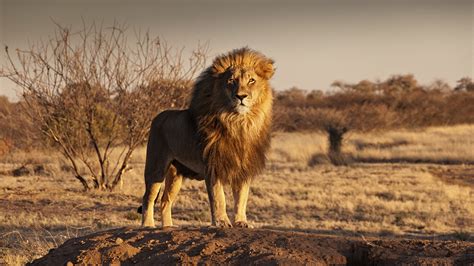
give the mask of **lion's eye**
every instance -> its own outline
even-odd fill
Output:
[[[255,83],[255,79],[254,78],[250,78],[248,83],[251,84]]]
[[[234,83],[235,79],[233,78],[229,78],[228,81],[229,85],[231,83]]]

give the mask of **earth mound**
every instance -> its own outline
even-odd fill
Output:
[[[184,264],[188,265],[207,264],[256,265],[346,265],[392,265],[396,264],[433,265],[474,265],[474,243],[461,241],[438,241],[411,239],[398,239],[362,238],[322,235],[318,234],[264,229],[221,229],[209,227],[205,228],[188,227],[177,229],[151,229],[121,228],[100,232],[69,240],[43,257],[34,261],[29,265],[64,265],[83,264],[88,265],[111,264],[134,265],[163,265]]]

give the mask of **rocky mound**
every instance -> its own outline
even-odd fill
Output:
[[[109,264],[137,265],[204,264],[232,264],[253,265],[258,264],[299,265],[303,264],[322,265],[345,265],[385,265],[404,264],[427,265],[474,265],[474,243],[459,241],[437,241],[406,239],[380,239],[370,238],[366,239],[323,235],[263,229],[238,229],[192,228],[170,229],[166,230],[154,229],[119,228],[69,240],[40,259],[34,261],[29,265],[61,265],[84,264],[88,265]]]

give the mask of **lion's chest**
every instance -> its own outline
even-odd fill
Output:
[[[205,149],[204,153],[208,174],[217,178],[227,183],[235,183],[250,179],[259,173],[264,168],[265,154],[268,144],[260,142],[256,139],[249,138],[244,134],[239,135],[225,134],[227,132],[213,132],[207,138],[208,142]]]

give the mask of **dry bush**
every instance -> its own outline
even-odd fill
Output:
[[[160,39],[151,37],[148,33],[136,35],[133,47],[129,45],[125,29],[118,24],[108,28],[93,24],[76,31],[57,25],[56,35],[48,41],[31,46],[27,51],[17,50],[13,55],[6,47],[6,53],[9,63],[1,72],[1,76],[8,78],[22,88],[24,109],[30,116],[35,124],[54,144],[68,160],[77,178],[86,190],[91,188],[102,189],[112,189],[122,183],[123,173],[127,170],[130,157],[135,149],[144,142],[153,117],[163,109],[182,108],[196,72],[203,67],[205,59],[205,47],[198,47],[189,58],[189,66],[184,62],[181,50],[173,49]],[[87,177],[79,170],[83,165],[88,169]],[[118,156],[111,157],[111,153],[118,153]]]

